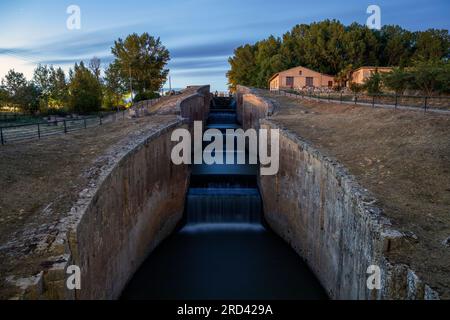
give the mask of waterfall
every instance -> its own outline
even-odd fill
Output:
[[[260,223],[261,215],[261,198],[257,188],[193,188],[189,190],[187,198],[187,205],[186,212],[188,224],[209,223]]]
[[[219,224],[232,224],[261,225],[262,207],[262,200],[256,182],[257,166],[253,165],[224,164],[220,165],[209,165],[203,164],[193,166],[191,185],[187,195],[186,204],[186,220],[188,226]],[[238,128],[236,110],[233,106],[234,100],[227,98],[216,98],[212,103],[215,107],[211,109],[208,121],[208,126],[216,128]],[[236,149],[227,152],[237,153]]]

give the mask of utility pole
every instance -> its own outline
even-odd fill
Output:
[[[169,93],[170,95],[172,91],[171,76],[169,76],[169,77]]]
[[[130,89],[131,101],[133,104],[133,91],[132,84],[131,69],[131,64],[129,64],[129,79]]]

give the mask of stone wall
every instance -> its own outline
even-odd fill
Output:
[[[138,102],[129,109],[127,111],[127,118],[138,118],[148,116],[154,114],[164,115],[177,114],[191,121],[198,120],[203,120],[207,119],[211,99],[210,88],[209,84],[204,86],[190,86],[183,90],[178,95],[172,96],[165,96],[160,98]]]
[[[149,115],[150,113],[150,108],[154,105],[158,103],[163,99],[168,97],[161,97],[163,98],[158,98],[142,101],[136,103],[131,107],[127,110],[127,117],[130,118],[137,118]]]
[[[80,195],[76,203],[66,217],[59,222],[55,229],[55,238],[49,250],[53,257],[41,263],[42,271],[27,278],[12,278],[8,281],[16,287],[20,293],[12,298],[21,299],[117,299],[129,280],[152,251],[168,236],[173,232],[182,219],[186,192],[189,184],[190,170],[188,166],[175,166],[171,160],[172,147],[177,143],[171,142],[171,135],[174,129],[183,127],[187,129],[191,126],[190,120],[205,117],[199,113],[209,109],[209,87],[202,87],[202,94],[194,94],[179,103],[186,119],[178,118],[162,124],[158,129],[142,133],[138,138],[131,138],[112,148],[111,152],[103,157],[101,163],[106,163],[100,168],[92,168],[99,172]],[[81,272],[81,290],[68,290],[66,284],[68,278],[67,267],[77,265]]]
[[[171,131],[179,124],[174,124],[152,135],[148,140],[121,159],[117,167],[108,175],[100,186],[94,193],[80,220],[70,235],[69,247],[73,250],[72,263],[79,266],[82,271],[82,284],[84,284],[77,297],[83,299],[111,299],[118,298],[127,282],[151,251],[166,237],[173,231],[183,215],[185,194],[188,186],[189,173],[187,166],[173,166],[170,156],[173,143],[170,141]]]
[[[190,172],[187,166],[173,166],[170,156],[173,144],[170,140],[173,129],[188,126],[183,120],[174,120],[159,130],[150,133],[131,147],[116,151],[108,156],[108,164],[101,168],[101,172],[79,196],[77,203],[73,206],[71,212],[57,226],[58,233],[50,251],[55,256],[45,261],[42,272],[29,278],[16,280],[14,284],[22,290],[19,299],[118,299],[128,281],[153,249],[174,230],[183,217],[185,194],[187,190]],[[79,266],[81,273],[81,290],[69,291],[66,285],[68,277],[66,273],[67,268],[73,265]]]
[[[271,116],[275,112],[277,107],[275,102],[262,98],[258,95],[257,90],[241,86],[238,86],[236,91],[237,107],[237,117],[238,121],[242,126],[246,130],[250,128],[259,128],[259,121],[266,118]]]
[[[196,121],[204,121],[208,118],[211,99],[210,86],[203,86],[198,88],[197,92],[179,101],[177,107],[182,117],[187,119],[191,122]]]
[[[408,266],[390,263],[387,257],[389,252],[404,243],[405,235],[393,229],[380,208],[375,205],[377,201],[366,189],[362,188],[337,160],[321,153],[312,145],[294,133],[282,127],[274,120],[267,118],[260,121],[262,129],[280,129],[280,170],[276,176],[262,176],[258,179],[263,200],[265,219],[272,229],[287,241],[308,264],[332,299],[438,299],[438,294],[419,279],[415,273]],[[244,93],[240,102],[243,116],[242,122],[250,125],[255,119],[245,119],[251,115],[259,115],[271,101],[261,102],[264,98],[248,97],[249,93]],[[381,290],[371,290],[367,289],[368,267],[374,265],[381,269]]]

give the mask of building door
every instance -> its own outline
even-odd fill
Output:
[[[314,85],[313,77],[306,77],[306,86],[309,87],[313,87]]]

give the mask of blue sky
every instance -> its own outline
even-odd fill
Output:
[[[100,57],[105,65],[111,60],[110,48],[115,40],[133,32],[148,32],[152,35],[161,37],[164,44],[171,52],[172,59],[169,65],[174,88],[194,84],[211,84],[215,90],[224,90],[227,86],[225,74],[229,67],[227,61],[236,46],[261,39],[271,35],[281,35],[297,24],[335,18],[347,25],[355,21],[364,24],[367,18],[366,8],[372,4],[380,5],[382,12],[382,24],[397,24],[411,30],[422,30],[430,28],[450,28],[450,0],[373,0],[369,1],[353,0],[340,1],[322,0],[279,0],[275,1],[253,0],[173,0],[155,1],[129,0],[125,1],[105,0],[0,0],[0,78],[12,67],[30,77],[37,63],[60,65],[66,70],[76,61],[87,60],[94,55]],[[81,8],[81,30],[71,30],[66,29],[67,7],[74,4]]]

